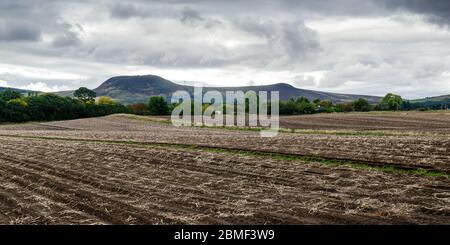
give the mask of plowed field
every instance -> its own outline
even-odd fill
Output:
[[[383,125],[383,132],[375,134],[359,126],[367,123],[358,123],[342,130],[336,121],[336,128],[291,127],[303,130],[281,133],[275,138],[261,138],[256,131],[215,128],[174,127],[159,118],[116,115],[106,117],[55,122],[0,125],[0,224],[404,224],[450,224],[450,138],[447,131],[450,114],[418,114],[412,118],[428,118],[439,126],[410,125],[415,119],[407,118],[404,126],[396,125],[394,129]],[[300,117],[281,118],[296,125],[305,124]],[[402,120],[400,116],[387,114],[385,120]]]

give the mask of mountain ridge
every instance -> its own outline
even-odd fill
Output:
[[[172,94],[178,90],[188,91],[192,96],[194,88],[193,86],[181,85],[155,75],[142,75],[140,76],[118,76],[110,78],[94,89],[98,96],[108,96],[122,103],[129,104],[139,102],[147,102],[149,96],[163,96],[169,99]],[[280,100],[286,100],[303,96],[311,100],[318,99],[329,99],[335,103],[348,102],[361,98],[367,99],[371,103],[377,103],[382,98],[377,96],[345,94],[325,92],[297,88],[287,83],[276,83],[276,84],[256,86],[228,87],[203,87],[203,92],[217,90],[223,94],[227,91],[241,90],[245,92],[252,90],[257,93],[260,91],[280,91]],[[71,91],[61,92],[66,93]]]
[[[0,87],[0,92],[1,92],[5,90],[10,90],[21,93],[22,94],[24,94],[30,92],[38,92],[36,91],[24,89],[15,88],[11,87]]]
[[[147,103],[150,96],[160,95],[169,99],[173,92],[180,90],[188,91],[192,96],[194,87],[187,85],[182,85],[168,80],[156,75],[141,75],[137,76],[117,76],[109,78],[96,88],[94,90],[98,96],[109,96],[117,101],[121,103],[128,104],[140,102]],[[203,87],[203,92],[217,90],[224,95],[224,91],[242,90],[245,92],[250,90],[259,91],[280,91],[280,99],[283,100],[304,96],[311,100],[318,99],[329,99],[335,103],[349,102],[361,98],[367,99],[370,103],[375,104],[382,98],[378,96],[346,94],[326,92],[311,90],[297,88],[287,83],[275,83],[275,84],[255,86],[221,87],[215,87],[209,86]],[[412,99],[406,100],[412,103],[437,102],[450,101],[450,94],[416,99]],[[0,87],[0,92],[9,89],[25,94],[28,92],[42,92],[15,88],[11,87]],[[52,92],[58,95],[73,97],[74,90],[64,91]]]
[[[168,98],[177,90],[183,90],[188,91],[192,96],[194,88],[193,86],[179,84],[168,80],[156,75],[139,75],[137,76],[117,76],[109,78],[93,90],[97,93],[97,96],[109,96],[119,102],[126,104],[139,103],[137,102],[147,103],[150,96],[155,96],[159,95]],[[275,84],[255,86],[217,87],[207,86],[203,87],[203,92],[214,90],[221,92],[224,96],[225,91],[230,91],[241,90],[245,92],[252,90],[256,92],[263,91],[280,91],[280,99],[283,100],[304,96],[310,100],[319,99],[328,99],[336,103],[349,102],[361,98],[367,99],[372,104],[378,103],[382,98],[378,96],[363,95],[335,93],[304,89],[297,88],[287,83],[275,83]],[[406,100],[415,103],[430,101],[445,101],[450,99],[450,95],[439,95],[416,99]],[[24,94],[32,90],[28,90],[9,87],[0,87],[0,92],[6,89],[10,89]],[[52,92],[58,95],[73,97],[73,89],[68,91],[64,91]]]

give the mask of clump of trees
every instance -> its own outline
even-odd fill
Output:
[[[347,112],[356,111],[364,112],[374,110],[375,106],[371,105],[366,99],[360,98],[352,102],[344,103],[334,104],[329,100],[325,100],[317,99],[311,102],[305,97],[301,97],[295,100],[291,99],[285,102],[281,101],[280,104],[280,115],[297,115],[319,113]]]
[[[138,115],[149,115],[149,113],[148,106],[144,103],[134,103],[136,104],[131,104],[126,107],[129,109],[130,113]]]
[[[49,93],[39,94],[31,93],[26,96],[11,90],[6,90],[0,93],[0,122],[12,122],[39,121],[61,120],[101,116],[117,113],[129,113],[128,108],[115,102],[110,98],[101,98],[95,104],[95,92],[85,88],[81,88],[74,93],[76,98],[64,97]]]
[[[388,93],[382,100],[380,105],[383,110],[395,110],[397,111],[401,109],[401,107],[403,100],[401,96],[392,93]]]
[[[304,97],[300,97],[295,100],[292,98],[285,102],[281,101],[280,100],[279,106],[279,110],[281,115],[296,115],[307,114],[311,114],[315,112],[315,107],[314,103],[311,103],[308,99]]]
[[[111,97],[105,96],[101,96],[96,99],[96,92],[82,86],[74,92],[74,98],[58,96],[50,93],[39,94],[35,92],[28,93],[26,96],[18,92],[9,89],[0,92],[0,122],[11,122],[40,121],[61,120],[101,116],[117,113],[130,113],[140,115],[169,115],[177,105],[168,103],[165,97],[159,96],[150,97],[148,103],[138,103],[125,106],[115,101]],[[298,115],[318,113],[350,112],[355,111],[363,112],[377,110],[391,110],[436,109],[448,108],[450,105],[450,100],[445,105],[440,102],[429,101],[421,103],[411,103],[402,99],[399,95],[389,93],[377,104],[370,104],[366,99],[360,98],[351,102],[334,104],[329,100],[318,99],[311,101],[304,97],[300,97],[296,99],[292,98],[286,101],[279,101],[279,111],[281,115]],[[226,113],[227,108],[232,108],[234,105],[222,104],[222,113]],[[245,106],[247,114],[249,111],[249,107],[247,99]],[[211,104],[204,104],[202,107],[203,110]],[[270,103],[268,103],[268,114],[270,111]]]
[[[280,114],[285,115],[296,115],[318,113],[349,112],[387,111],[396,111],[419,110],[444,110],[450,108],[450,99],[438,101],[429,100],[421,102],[412,102],[405,100],[399,95],[391,93],[387,93],[378,104],[371,104],[366,99],[360,98],[354,101],[350,102],[333,104],[330,100],[325,100],[317,99],[311,102],[307,99],[303,97],[280,102]]]
[[[148,107],[148,111],[149,115],[169,115],[170,113],[169,106],[164,97],[160,96],[154,96],[149,99]]]
[[[165,97],[161,96],[151,96],[147,104],[143,103],[137,103],[128,105],[127,108],[128,108],[130,113],[140,115],[170,115],[173,109],[176,105],[177,104],[171,104],[167,102]]]
[[[438,101],[434,101],[432,100],[420,102],[416,102],[412,103],[409,101],[403,101],[401,105],[401,110],[418,110],[422,111],[431,110],[445,110],[450,109],[450,99],[446,99],[448,100]]]
[[[95,99],[96,95],[95,91],[89,89],[85,87],[80,87],[80,88],[74,91],[74,97],[75,97],[81,101],[86,104],[91,103],[91,104],[95,102]]]
[[[402,105],[405,103],[400,96],[390,93],[383,98],[379,104],[370,104],[368,100],[361,98],[351,102],[334,104],[329,100],[316,99],[312,101],[309,100],[305,97],[300,97],[296,99],[292,98],[286,101],[279,101],[279,111],[281,115],[298,115],[320,113],[349,112],[365,112],[377,110],[397,110],[402,109]],[[169,104],[163,96],[155,96],[150,98],[147,104],[140,103],[129,105],[128,106],[130,113],[142,115],[168,115],[178,104]],[[222,113],[225,114],[227,110],[233,107],[233,105],[224,103],[221,107]],[[245,109],[246,113],[249,113],[249,108],[248,101],[246,98],[245,105]],[[202,112],[211,104],[205,103],[202,106]],[[194,113],[194,105],[192,102],[192,113]],[[270,102],[268,105],[268,113],[270,113]],[[259,98],[257,98],[259,104]]]

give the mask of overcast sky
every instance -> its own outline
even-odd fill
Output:
[[[300,88],[333,92],[382,95],[388,92],[398,93],[407,98],[416,98],[450,93],[450,0],[337,0],[277,1],[273,0],[243,1],[169,1],[141,1],[81,0],[76,1],[36,0],[0,0],[0,85],[45,91],[69,90],[83,86],[94,88],[111,76],[155,74],[174,81],[192,81],[217,86],[257,85],[285,82]]]

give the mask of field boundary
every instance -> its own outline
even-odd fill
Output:
[[[176,148],[190,150],[202,150],[212,152],[234,154],[246,156],[267,157],[276,160],[301,161],[305,163],[319,163],[332,166],[345,166],[357,169],[375,170],[393,174],[410,174],[419,176],[440,177],[440,176],[450,178],[450,172],[432,169],[429,167],[410,165],[402,165],[390,163],[386,163],[371,161],[366,161],[349,159],[333,158],[311,155],[306,155],[268,151],[264,151],[249,149],[241,149],[229,147],[198,145],[176,143],[154,142],[125,141],[119,140],[102,140],[94,139],[72,138],[51,137],[39,136],[9,135],[0,135],[0,137],[21,138],[39,140],[49,140],[75,142],[81,142],[109,144],[134,145],[144,147],[155,147]]]
[[[408,131],[398,132],[391,130],[338,130],[334,129],[330,130],[320,129],[303,129],[287,128],[279,127],[279,133],[307,135],[315,134],[322,135],[350,136],[361,136],[384,137],[390,137],[394,136],[397,137],[420,136],[439,136],[439,133],[416,131],[412,130]],[[205,128],[227,130],[236,131],[259,132],[264,129],[269,129],[263,127],[241,126],[213,126],[204,125],[200,126],[183,126],[188,127]],[[116,116],[148,123],[154,123],[166,125],[170,125],[171,123],[170,119],[163,118],[157,119],[145,116],[138,115],[116,114]]]

